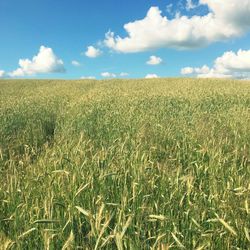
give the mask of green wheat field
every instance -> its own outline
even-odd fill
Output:
[[[118,80],[88,80],[0,80],[0,249],[38,250],[43,249],[119,249],[155,249],[159,250],[178,249],[196,250],[209,249],[250,249],[250,81],[202,79],[178,79]]]

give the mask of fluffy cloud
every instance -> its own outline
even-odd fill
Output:
[[[149,60],[146,62],[148,65],[157,65],[162,63],[162,59],[160,57],[154,56],[150,56]]]
[[[217,58],[215,62],[215,68],[224,73],[231,72],[231,71],[244,72],[250,72],[250,50],[240,50],[236,53],[232,52],[234,51],[225,52],[222,57]]]
[[[77,67],[81,65],[80,64],[78,61],[74,60],[70,63],[72,63],[72,65]]]
[[[91,58],[95,58],[101,55],[102,53],[103,52],[99,49],[92,46],[88,46],[87,49],[87,51],[85,53],[86,56]]]
[[[83,76],[79,79],[84,79],[95,80],[97,78],[93,76]]]
[[[105,72],[101,73],[101,76],[107,78],[115,78],[116,76],[116,74],[108,72]]]
[[[216,71],[216,70],[212,68],[208,73],[204,73],[200,74],[197,75],[197,78],[233,78],[233,75],[220,73]],[[236,78],[239,78],[237,77],[236,76],[235,74],[235,77]],[[241,78],[243,77],[239,77],[240,78]]]
[[[194,72],[194,68],[190,67],[186,67],[181,69],[181,74],[184,75],[193,74]]]
[[[6,76],[6,75],[5,71],[1,70],[0,71],[0,79],[3,78],[7,77]]]
[[[160,9],[157,7],[151,7],[144,19],[138,20],[125,24],[124,28],[128,35],[123,38],[110,31],[106,33],[104,42],[106,46],[116,51],[126,53],[138,52],[163,47],[170,47],[178,49],[190,49],[204,46],[214,42],[224,40],[242,35],[250,29],[250,0],[237,0],[200,0],[199,4],[208,5],[209,13],[203,16],[196,15],[191,17],[176,15],[173,19],[169,19],[165,16],[162,16]],[[189,8],[194,7],[193,2],[189,0]]]
[[[8,74],[12,77],[17,77],[33,75],[37,74],[50,73],[60,73],[65,72],[65,70],[64,65],[62,60],[57,58],[52,49],[44,46],[41,46],[38,54],[31,59],[33,60],[27,59],[20,59],[19,62],[19,68]]]
[[[160,77],[156,74],[148,74],[144,77],[147,79],[155,78],[159,78]]]
[[[181,74],[183,75],[196,74],[194,73],[199,74],[205,74],[209,73],[210,70],[208,66],[206,65],[202,66],[204,67],[198,68],[186,67],[182,69],[181,70]]]
[[[200,78],[249,78],[250,74],[250,50],[239,50],[238,52],[228,51],[230,52],[225,52],[222,56],[217,58],[214,62],[214,64],[212,68],[207,67],[209,66],[204,65],[203,67],[199,68],[186,67],[181,70],[181,74],[186,75],[195,75]]]

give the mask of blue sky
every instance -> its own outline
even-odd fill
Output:
[[[250,0],[242,0],[240,7],[238,0],[223,0],[219,1],[205,0],[125,0],[97,0],[52,0],[0,0],[0,28],[1,32],[0,61],[0,78],[53,78],[76,79],[83,77],[93,77],[97,79],[117,77],[139,78],[150,77],[175,77],[182,76],[248,78],[250,70]],[[130,28],[124,29],[126,23],[131,23]],[[86,54],[89,46],[93,46],[92,51]],[[20,63],[19,59],[27,59]],[[72,61],[76,61],[73,66]]]

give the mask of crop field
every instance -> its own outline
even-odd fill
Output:
[[[181,79],[117,80],[91,80],[0,80],[0,249],[19,249],[23,250],[44,249],[93,249],[144,250],[151,249],[161,250],[176,249],[198,250],[207,249],[233,249],[245,250],[250,248],[250,81],[203,79]]]

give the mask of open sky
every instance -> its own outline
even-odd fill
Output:
[[[245,79],[250,77],[250,0],[128,0],[34,0],[0,0],[0,78],[60,78],[69,79],[92,78],[100,79],[117,77],[122,78],[167,77],[220,77]]]

